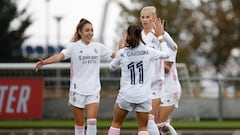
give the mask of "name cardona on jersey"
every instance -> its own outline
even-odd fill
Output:
[[[137,51],[133,51],[127,52],[127,56],[129,57],[143,55],[149,55],[149,52],[146,50],[139,50]]]

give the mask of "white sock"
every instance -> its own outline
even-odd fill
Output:
[[[170,125],[170,120],[168,119],[167,121],[160,123],[157,124],[160,131],[161,135],[165,135],[165,134],[162,130],[162,128],[166,127],[168,129],[168,133],[169,131],[171,135],[177,135],[177,133],[174,128]]]
[[[170,125],[170,123],[166,125],[168,128],[171,134],[172,135],[177,135],[177,133],[175,129]]]
[[[138,135],[149,135],[148,131],[140,131],[139,130]],[[159,134],[158,133],[158,135],[159,135]]]
[[[75,124],[74,128],[75,127],[74,131],[75,129],[75,135],[84,135],[85,127],[86,126],[79,126]]]
[[[86,135],[96,135],[97,133],[97,128],[96,124],[97,120],[95,119],[87,119],[87,128]]]
[[[160,122],[162,123],[158,123],[157,126],[159,130],[160,135],[165,135],[165,134],[162,130],[162,128],[166,126],[166,123],[164,122]]]
[[[158,123],[157,126],[160,130],[162,128],[167,124],[164,122],[160,122],[162,123]]]
[[[118,128],[110,127],[108,131],[108,135],[120,135],[120,128]]]
[[[156,123],[155,123],[154,119],[154,115],[150,114],[149,113],[149,118],[148,122],[147,127],[149,134],[150,135],[159,135],[159,130]]]

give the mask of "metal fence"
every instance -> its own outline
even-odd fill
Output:
[[[69,72],[70,63],[62,63],[51,64],[45,66],[37,72],[34,72],[33,69],[35,63],[0,63],[0,77],[3,78],[44,78],[45,88],[46,94],[43,96],[61,96],[58,94],[68,92],[69,84],[69,79],[70,71]],[[240,77],[213,77],[209,78],[199,77],[190,77],[187,70],[185,64],[177,64],[178,71],[179,77],[181,84],[183,93],[183,97],[206,98],[240,98]],[[105,96],[110,95],[114,93],[116,94],[119,87],[120,71],[114,72],[109,72],[107,68],[109,63],[105,63],[101,65],[100,75],[101,77],[102,90],[104,94],[102,95]],[[50,95],[48,93],[53,93]]]
[[[199,77],[190,77],[187,69],[185,64],[177,64],[180,82],[182,87],[182,95],[181,99],[214,99],[214,103],[216,100],[216,104],[217,108],[216,110],[218,120],[222,120],[225,114],[224,113],[223,103],[225,99],[240,99],[240,77],[213,77],[209,78]],[[68,93],[69,85],[69,77],[70,73],[69,68],[71,64],[63,62],[47,65],[45,66],[37,72],[34,72],[33,69],[35,63],[0,63],[0,78],[44,78],[44,98],[49,98],[67,97]],[[101,93],[101,97],[106,98],[115,98],[118,93],[120,75],[120,71],[114,72],[109,72],[107,68],[109,63],[105,63],[101,65],[101,69],[100,71],[102,88]],[[192,111],[197,113],[193,115],[200,115],[198,107],[193,107]],[[232,102],[235,103],[240,100],[238,100]]]

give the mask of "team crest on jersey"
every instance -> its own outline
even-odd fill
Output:
[[[97,53],[98,53],[97,49],[95,47],[94,52]]]

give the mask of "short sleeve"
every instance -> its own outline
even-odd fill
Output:
[[[69,44],[60,52],[64,54],[64,60],[65,60],[71,57],[71,52],[73,44],[69,43],[71,44]]]

